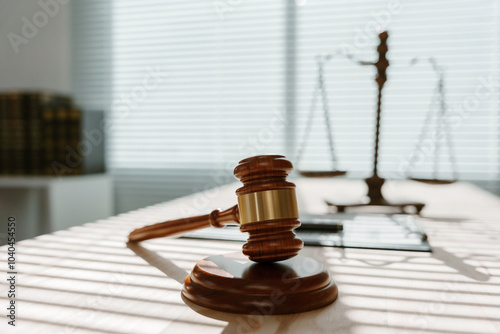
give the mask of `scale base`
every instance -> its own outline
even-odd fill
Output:
[[[365,203],[339,204],[326,200],[326,205],[337,208],[338,212],[345,212],[346,208],[362,207],[367,206],[379,206],[397,208],[399,209],[399,213],[414,213],[404,210],[408,207],[415,207],[415,214],[420,214],[425,205],[424,203],[416,202],[390,202],[386,200],[383,196],[381,191],[382,187],[385,182],[385,179],[381,178],[376,175],[372,176],[372,177],[365,179],[365,181],[368,187],[368,191],[367,195],[369,199],[369,201]]]
[[[397,203],[384,201],[376,202],[361,203],[343,204],[336,204],[327,200],[326,199],[326,204],[331,207],[336,207],[338,212],[342,213],[346,211],[346,208],[350,208],[370,206],[380,206],[397,208],[400,210],[396,213],[410,214],[415,213],[419,215],[423,208],[424,208],[425,204],[417,202],[403,202]],[[406,210],[407,207],[415,207],[415,212],[411,212]]]
[[[184,282],[182,296],[192,303],[211,309],[231,313],[272,315],[304,312],[324,307],[334,302],[338,295],[338,289],[324,265],[313,259],[300,256],[296,256],[288,260],[272,263],[254,263],[240,253],[231,253],[229,254],[210,256],[198,262]]]

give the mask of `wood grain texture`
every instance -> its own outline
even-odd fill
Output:
[[[236,195],[240,196],[248,193],[278,189],[294,189],[296,185],[286,180],[286,179],[293,169],[293,164],[283,156],[279,155],[263,155],[249,158],[240,161],[238,166],[234,169],[234,175],[243,183],[243,187],[238,188],[236,191]]]
[[[299,220],[295,218],[288,218],[284,219],[265,220],[253,223],[243,224],[240,226],[240,230],[249,234],[247,242],[243,247],[243,254],[247,255],[252,261],[261,262],[272,262],[285,260],[297,255],[303,246],[302,240],[298,239],[293,231],[296,227],[300,226]],[[283,156],[277,155],[268,155],[264,156],[258,156],[242,160],[234,171],[234,175],[243,183],[243,187],[238,188],[236,191],[237,196],[243,196],[250,193],[282,189],[295,189],[295,184],[286,180],[293,169],[293,164]],[[294,197],[292,201],[297,201]]]
[[[247,314],[254,314],[258,312],[268,315],[298,313],[318,309],[333,303],[338,297],[338,288],[323,264],[313,259],[297,256],[288,260],[275,263],[255,263],[246,258],[240,253],[230,253],[221,255],[210,256],[198,262],[195,266],[190,275],[186,278],[182,292],[183,297],[198,305],[224,312]]]
[[[267,202],[256,201],[254,208],[246,208],[241,204],[230,208],[224,211],[214,210],[211,214],[171,220],[140,228],[130,232],[129,241],[137,242],[155,238],[165,237],[211,226],[220,228],[227,224],[241,223],[241,231],[249,234],[248,242],[243,246],[243,253],[253,261],[260,262],[272,262],[285,260],[297,255],[303,246],[303,242],[297,238],[293,230],[300,225],[296,204],[295,185],[285,180],[293,168],[292,163],[279,155],[261,155],[242,160],[234,171],[235,176],[241,180],[244,186],[236,190],[237,196],[245,196],[249,194],[259,195],[263,192],[278,192],[284,189],[293,189],[291,193],[281,194],[274,198],[270,195]],[[293,212],[293,215],[266,217],[264,210],[272,214],[281,211]],[[252,210],[251,215],[258,218],[246,225],[245,221],[246,215],[250,216],[248,210]]]
[[[185,218],[176,219],[158,223],[140,228],[133,231],[129,234],[129,242],[138,242],[151,239],[158,238],[180,234],[195,230],[212,226],[215,227],[220,228],[228,224],[238,224],[239,219],[238,206],[234,206],[221,212],[217,209],[208,214]]]
[[[18,243],[18,325],[11,329],[4,320],[0,322],[0,333],[56,334],[61,333],[105,333],[126,334],[149,333],[235,333],[298,334],[311,333],[368,334],[429,333],[435,334],[500,333],[500,327],[500,198],[465,182],[438,187],[414,182],[386,182],[386,199],[393,201],[407,197],[428,202],[422,213],[425,228],[434,249],[433,253],[316,247],[305,247],[300,253],[324,264],[340,288],[338,300],[324,308],[300,314],[265,316],[258,313],[250,316],[210,310],[181,299],[182,283],[196,263],[207,256],[240,251],[242,243],[171,238],[148,240],[129,249],[126,244],[129,231],[165,219],[173,219],[185,214],[198,215],[216,207],[228,207],[234,204],[234,192],[240,185],[236,183],[221,188],[205,207],[194,208],[192,204],[197,194],[107,219],[23,241]],[[325,194],[336,200],[353,200],[367,192],[364,182],[338,179],[295,179],[300,212],[324,213],[327,209],[323,201]],[[6,305],[7,285],[3,278],[0,282],[0,307]],[[0,272],[5,278],[7,269],[6,259],[3,255],[0,259]],[[8,248],[0,247],[0,254],[6,254]]]

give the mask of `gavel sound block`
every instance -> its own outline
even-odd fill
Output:
[[[198,262],[184,282],[182,293],[183,299],[208,308],[232,313],[272,315],[303,312],[323,307],[334,302],[339,294],[337,286],[324,266],[316,260],[296,255],[304,247],[302,242],[292,231],[300,225],[294,184],[285,180],[294,167],[281,155],[264,155],[242,160],[234,171],[235,176],[243,182],[243,187],[237,189],[238,205],[224,211],[216,210],[206,215],[163,222],[135,230],[129,236],[129,240],[133,242],[162,237],[211,226],[219,228],[229,224],[240,224],[240,230],[249,234],[247,242],[243,247],[243,253],[246,257],[239,253],[210,256]]]

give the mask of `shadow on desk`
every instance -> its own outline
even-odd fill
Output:
[[[448,285],[450,281],[432,278],[433,274],[444,272],[436,266],[440,264],[449,267],[448,273],[456,272],[463,278],[478,282],[487,282],[491,277],[465,262],[473,259],[459,257],[440,247],[435,247],[433,253],[408,253],[403,256],[400,252],[382,251],[356,250],[349,252],[343,249],[308,247],[303,250],[304,255],[312,257],[324,263],[328,268],[339,285],[339,297],[335,303],[322,309],[298,314],[271,316],[265,316],[257,311],[250,315],[233,314],[211,310],[192,303],[184,298],[182,299],[188,307],[201,315],[227,323],[222,333],[249,333],[253,332],[286,333],[292,329],[296,331],[324,333],[333,331],[337,333],[350,333],[355,332],[360,323],[372,328],[384,329],[372,318],[386,317],[388,312],[404,317],[409,321],[417,321],[416,314],[418,310],[413,308],[415,303],[434,305],[436,302],[423,296],[429,288],[428,284],[439,290]],[[128,243],[127,247],[151,265],[157,268],[169,277],[182,284],[188,273],[168,259],[138,244]],[[465,316],[454,312],[453,305],[457,302],[439,301],[447,311],[446,318],[455,320]],[[470,296],[470,291],[463,291],[460,284],[462,280],[458,279],[459,288],[450,292],[465,296]],[[382,298],[389,298],[384,307],[388,311],[380,312],[376,307]],[[162,333],[175,332],[177,324],[173,322],[163,329]],[[404,330],[406,326],[402,325],[399,329]],[[422,263],[433,262],[426,264],[422,269]],[[442,333],[451,333],[446,331],[438,331]],[[458,305],[464,304],[459,300]],[[403,276],[407,278],[401,282]],[[398,328],[392,324],[391,328]]]
[[[171,261],[159,255],[154,251],[152,251],[136,243],[128,242],[127,247],[133,251],[137,255],[142,258],[148,263],[153,266],[157,268],[164,273],[169,277],[172,278],[181,284],[183,284],[186,277],[187,277],[188,273],[184,270],[176,265]]]
[[[331,316],[332,307],[336,308],[340,311],[333,311],[336,317],[342,317],[342,310],[347,309],[338,299],[334,304],[322,309],[302,313],[270,316],[264,315],[257,310],[249,315],[229,313],[212,310],[195,304],[181,296],[186,305],[196,312],[202,315],[216,320],[223,321],[228,323],[222,333],[249,333],[261,330],[279,333],[286,333],[294,322],[299,318],[322,319],[319,329],[318,324],[310,323],[307,327],[306,331],[315,328],[315,332],[324,332],[329,329],[323,325],[326,321],[328,323],[333,320]],[[181,284],[183,284],[188,273],[168,259],[161,256],[156,252],[148,249],[136,243],[128,242],[127,247],[144,260]],[[349,322],[342,320],[342,333],[349,333]],[[175,323],[165,328],[161,333],[170,333],[174,329]]]

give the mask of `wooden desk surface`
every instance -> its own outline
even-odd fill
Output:
[[[196,311],[182,301],[180,294],[182,282],[196,262],[207,255],[238,251],[242,247],[240,243],[183,239],[158,239],[127,247],[126,238],[131,229],[158,221],[233,205],[236,201],[234,191],[239,185],[233,184],[202,195],[198,194],[107,219],[17,243],[17,319],[15,329],[7,325],[6,310],[8,304],[6,279],[2,278],[0,287],[1,333],[250,333],[444,333],[500,333],[500,198],[467,184],[456,184],[438,187],[408,182],[396,182],[387,184],[386,192],[389,197],[406,196],[429,203],[423,214],[428,218],[424,223],[435,253],[306,247],[301,253],[323,262],[339,285],[339,299],[332,305],[320,310],[285,316],[243,316],[212,311],[195,307]],[[321,200],[325,194],[333,193],[344,200],[363,193],[363,183],[344,180],[302,180],[295,180],[298,187],[299,204],[301,211],[320,212],[325,210]],[[7,277],[6,247],[2,247],[0,269]]]

